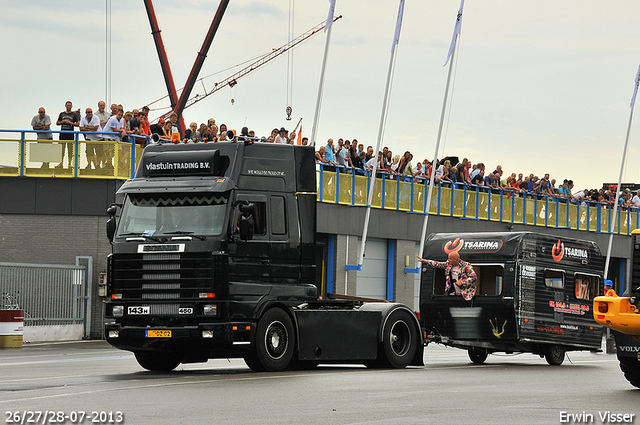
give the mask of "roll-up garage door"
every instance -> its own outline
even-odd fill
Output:
[[[365,251],[365,255],[362,266],[362,271],[358,272],[358,277],[356,295],[360,297],[371,298],[385,300],[387,292],[387,258],[388,252],[386,239],[375,239],[367,238]]]

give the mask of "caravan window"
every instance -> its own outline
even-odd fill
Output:
[[[493,296],[502,294],[503,270],[503,264],[483,265],[478,265],[474,264],[473,267],[477,276],[476,287],[476,296]],[[445,295],[445,269],[433,269],[434,273],[433,290],[434,295]]]
[[[545,269],[544,273],[545,285],[552,288],[560,289],[564,288],[564,272],[562,271],[549,269]]]
[[[600,277],[592,275],[588,275],[577,273],[574,275],[575,289],[575,297],[578,299],[593,300],[598,294],[598,289],[600,285]]]

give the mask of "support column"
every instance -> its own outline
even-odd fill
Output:
[[[405,273],[407,255],[409,259],[409,267],[413,267],[414,263],[416,247],[415,241],[401,240],[396,240],[395,267],[395,276],[394,301],[405,304],[410,307],[414,307],[414,299],[416,280],[416,273]]]
[[[335,275],[334,279],[335,285],[335,293],[343,294],[352,296],[356,296],[357,286],[357,270],[346,270],[346,264],[355,264],[358,257],[358,238],[354,236],[344,235],[336,235],[336,260]]]

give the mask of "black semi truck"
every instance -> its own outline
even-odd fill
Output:
[[[420,307],[422,322],[428,341],[468,350],[470,359],[477,364],[483,363],[489,354],[497,352],[516,353],[527,352],[544,356],[550,365],[559,365],[564,361],[566,351],[577,350],[597,351],[601,348],[603,329],[593,318],[594,298],[603,292],[603,257],[595,242],[530,232],[505,232],[501,233],[480,233],[432,234],[427,240],[424,257],[432,260],[445,261],[450,252],[457,251],[462,259],[472,264],[477,275],[477,293],[470,302],[459,296],[446,296],[445,291],[445,271],[424,265],[422,269]]]
[[[414,312],[403,304],[320,299],[316,279],[316,173],[313,147],[261,143],[246,140],[215,143],[149,145],[145,148],[134,178],[124,183],[116,194],[116,203],[108,208],[107,235],[113,247],[107,263],[105,339],[113,346],[133,352],[140,365],[147,370],[169,371],[182,363],[204,362],[212,358],[243,358],[250,368],[257,371],[276,371],[291,367],[312,367],[320,363],[355,363],[402,368],[410,364],[421,365],[424,345],[420,325]]]

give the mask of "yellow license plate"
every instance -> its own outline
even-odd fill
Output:
[[[172,331],[170,330],[146,330],[145,332],[145,336],[151,338],[171,338],[172,336]]]

